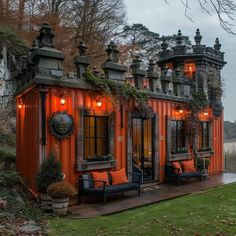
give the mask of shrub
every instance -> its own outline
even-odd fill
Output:
[[[66,182],[64,182],[60,181],[62,182],[57,182],[50,185],[47,190],[48,194],[52,197],[58,198],[61,197],[72,197],[76,195],[77,193],[76,189],[70,184]]]
[[[20,180],[20,178],[19,174],[15,171],[2,171],[0,174],[0,186],[2,187],[6,187],[11,188],[18,184]]]
[[[15,133],[8,133],[0,132],[0,146],[4,146],[15,147],[16,145],[16,137]]]
[[[61,172],[61,163],[55,158],[55,154],[54,153],[50,153],[47,159],[44,160],[39,170],[36,175],[36,185],[38,192],[45,193],[46,193],[47,189],[49,185],[56,182],[61,181],[63,176]]]
[[[204,160],[205,162],[205,169],[208,169],[208,167],[210,163],[210,159],[206,158],[205,157],[205,161],[204,158],[199,158],[197,161],[197,165],[199,170],[204,170]]]
[[[10,148],[1,148],[0,151],[0,158],[1,162],[4,162],[5,170],[9,170],[15,163],[16,161],[16,157],[15,150]]]

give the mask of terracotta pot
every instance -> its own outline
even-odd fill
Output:
[[[51,196],[46,193],[41,193],[40,195],[41,205],[42,209],[46,211],[51,211],[52,209],[52,201]]]
[[[65,215],[67,212],[68,207],[69,197],[59,198],[54,198],[53,196],[52,201],[53,212],[58,215]]]

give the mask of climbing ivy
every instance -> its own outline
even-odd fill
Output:
[[[186,119],[186,135],[191,138],[194,138],[197,133],[196,130],[197,130],[199,126],[199,121],[200,123],[198,116],[199,112],[203,111],[208,105],[208,103],[205,93],[200,91],[196,91],[192,93],[192,100],[189,102],[188,107],[189,105],[190,114]],[[191,140],[192,142],[194,141],[192,140]]]
[[[205,93],[200,91],[196,91],[192,93],[192,99],[190,103],[189,102],[189,106],[191,113],[192,114],[194,115],[199,112],[206,108],[208,105],[208,101],[207,101]]]
[[[150,97],[148,93],[143,91],[141,91],[130,85],[129,84],[116,82],[107,78],[97,77],[90,71],[89,70],[86,74],[86,79],[89,83],[93,84],[93,86],[105,96],[110,96],[114,97],[117,102],[123,101],[127,101],[131,99],[134,99],[138,106],[142,106],[142,108],[145,104],[147,105],[148,98]]]

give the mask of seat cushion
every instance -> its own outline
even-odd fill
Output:
[[[178,174],[182,173],[182,169],[180,163],[177,161],[171,163],[172,167],[174,167],[175,168],[173,172],[175,173],[173,174]]]
[[[128,184],[116,185],[116,186],[120,188],[120,191],[127,191],[132,190],[139,189],[139,184],[137,183],[126,183]]]
[[[108,173],[106,171],[104,172],[92,172],[92,176],[94,180],[99,180],[106,181],[106,185],[109,185]],[[94,181],[94,188],[98,188],[103,186],[103,183],[101,182]]]
[[[131,190],[139,189],[139,184],[137,183],[126,183],[128,184],[114,185],[110,185],[105,187],[105,193],[109,194],[123,192]],[[84,193],[95,194],[102,194],[103,192],[103,188],[101,187],[97,188],[94,188],[86,189],[85,188]]]
[[[125,168],[122,168],[122,169],[115,171],[111,171],[109,172],[111,176],[112,181],[112,185],[118,185],[128,183],[128,180],[126,174]]]
[[[182,162],[183,168],[185,173],[192,172],[196,172],[196,170],[194,166],[194,160],[193,159],[188,161],[184,161]]]
[[[179,176],[182,178],[198,177],[201,177],[203,175],[199,172],[188,172],[186,173],[185,171],[183,174],[182,172]]]
[[[108,185],[110,186],[106,186],[105,189],[105,193],[119,193],[120,191],[120,187],[117,185]],[[103,187],[97,187],[99,188],[94,188],[85,190],[85,192],[96,194],[102,194],[103,192]]]

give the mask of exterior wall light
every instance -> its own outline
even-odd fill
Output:
[[[97,107],[101,107],[102,106],[102,102],[99,96],[96,101]]]
[[[205,111],[203,112],[204,116],[208,116],[208,111]]]
[[[66,101],[65,96],[63,94],[60,99],[61,106],[62,105],[64,105]]]
[[[22,99],[19,100],[18,108],[19,110],[22,109],[23,105]]]
[[[184,110],[182,106],[177,106],[176,108],[179,113],[182,114],[183,114]]]

